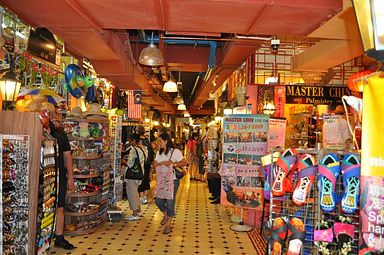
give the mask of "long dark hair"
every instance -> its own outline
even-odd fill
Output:
[[[170,149],[174,148],[174,146],[171,140],[171,139],[170,135],[166,133],[162,133],[159,137],[163,140],[166,141],[166,147],[165,149],[161,148],[160,147],[159,153],[160,155],[164,153],[166,156],[169,153]]]

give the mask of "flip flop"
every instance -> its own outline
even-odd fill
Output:
[[[318,182],[320,194],[320,208],[325,212],[331,212],[335,209],[337,201],[336,200],[336,195],[335,190],[337,177],[339,176],[340,172],[340,161],[337,155],[333,153],[329,153],[324,156],[321,160],[318,169],[319,174],[319,178]]]
[[[283,248],[285,240],[287,233],[287,226],[283,218],[279,217],[274,219],[271,232],[270,231],[269,246],[271,250],[270,255],[281,255],[282,253]]]
[[[292,197],[294,203],[298,206],[300,206],[304,204],[307,198],[310,191],[312,185],[315,179],[315,175],[317,171],[317,168],[315,159],[312,155],[306,154],[302,154],[298,163],[298,169],[299,173],[298,177],[298,181]]]
[[[278,171],[273,181],[272,188],[272,194],[275,196],[282,196],[286,193],[285,192],[290,190],[292,185],[288,178],[286,178],[296,161],[296,156],[289,156],[285,157],[280,157],[277,162],[278,170]]]
[[[359,205],[358,203],[360,188],[360,171],[361,167],[360,160],[359,156],[352,154],[346,154],[341,164],[342,176],[343,180],[344,192],[341,202],[341,206],[344,213],[349,214],[353,214],[357,209]]]
[[[337,222],[335,222],[333,227],[336,238],[337,239],[338,247],[339,254],[351,254],[352,251],[351,246],[354,239],[354,226],[353,224],[349,224]]]
[[[306,232],[304,223],[298,218],[293,218],[289,221],[288,226],[288,248],[287,255],[300,255],[304,243]]]
[[[262,172],[264,179],[264,199],[269,200],[270,200],[271,194],[271,165],[267,165],[267,166],[262,167]]]
[[[168,218],[164,217],[163,218],[160,223],[162,225],[164,225],[168,220]]]

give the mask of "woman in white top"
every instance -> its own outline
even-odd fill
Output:
[[[132,221],[138,220],[141,213],[140,205],[141,203],[138,191],[138,187],[142,181],[141,180],[131,179],[125,179],[126,185],[127,197],[130,207],[133,212],[133,215],[128,216],[127,220]],[[132,141],[130,149],[129,147],[129,152],[126,159],[124,160],[129,168],[133,167],[135,163],[138,154],[140,165],[141,165],[141,169],[144,175],[144,163],[148,156],[148,152],[146,147],[140,144],[140,138],[138,134],[132,134]]]
[[[163,233],[167,234],[171,232],[171,226],[172,220],[175,214],[175,200],[177,191],[179,184],[179,179],[176,178],[174,172],[173,167],[183,167],[187,164],[181,152],[179,149],[175,149],[171,141],[170,136],[166,133],[162,133],[159,138],[160,144],[160,149],[157,153],[154,162],[154,166],[156,170],[156,180],[157,182],[155,192],[155,202],[159,209],[163,212],[164,216],[161,222],[162,225],[165,225]],[[184,175],[186,172],[184,169]]]

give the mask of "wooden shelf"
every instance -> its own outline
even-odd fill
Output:
[[[80,137],[68,136],[68,139],[72,141],[101,141],[104,139],[101,137],[94,138],[92,137]]]
[[[65,212],[65,215],[68,216],[88,216],[93,215],[99,212],[99,208],[97,209],[85,212]]]
[[[79,179],[83,179],[92,178],[96,177],[101,176],[101,173],[96,173],[98,174],[94,174],[80,175],[75,175],[72,177]]]
[[[109,123],[109,121],[108,117],[104,117],[106,118],[68,118],[63,121],[66,122],[80,122],[97,123]]]
[[[91,193],[82,192],[80,193],[68,192],[67,195],[69,197],[86,197],[95,196],[101,193],[101,190],[96,191]]]
[[[106,221],[102,222],[98,225],[92,228],[84,230],[67,231],[64,231],[64,234],[69,235],[82,235],[92,233],[94,232],[102,226],[105,222]]]
[[[103,155],[101,154],[94,156],[72,156],[73,159],[86,160],[90,160],[99,159],[103,157]]]

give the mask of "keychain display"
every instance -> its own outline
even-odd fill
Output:
[[[46,134],[42,143],[41,153],[39,188],[39,200],[37,216],[37,227],[36,246],[37,255],[48,254],[53,236],[55,219],[55,215],[57,187],[57,165],[56,167],[57,145],[53,137]]]
[[[29,184],[27,179],[28,173],[29,143],[29,136],[0,135],[1,151],[1,163],[0,168],[2,169],[0,190],[1,194],[0,199],[0,216],[2,219],[2,227],[0,231],[1,236],[0,241],[0,247],[3,255],[24,254],[28,254],[28,214],[29,210],[28,197]]]

